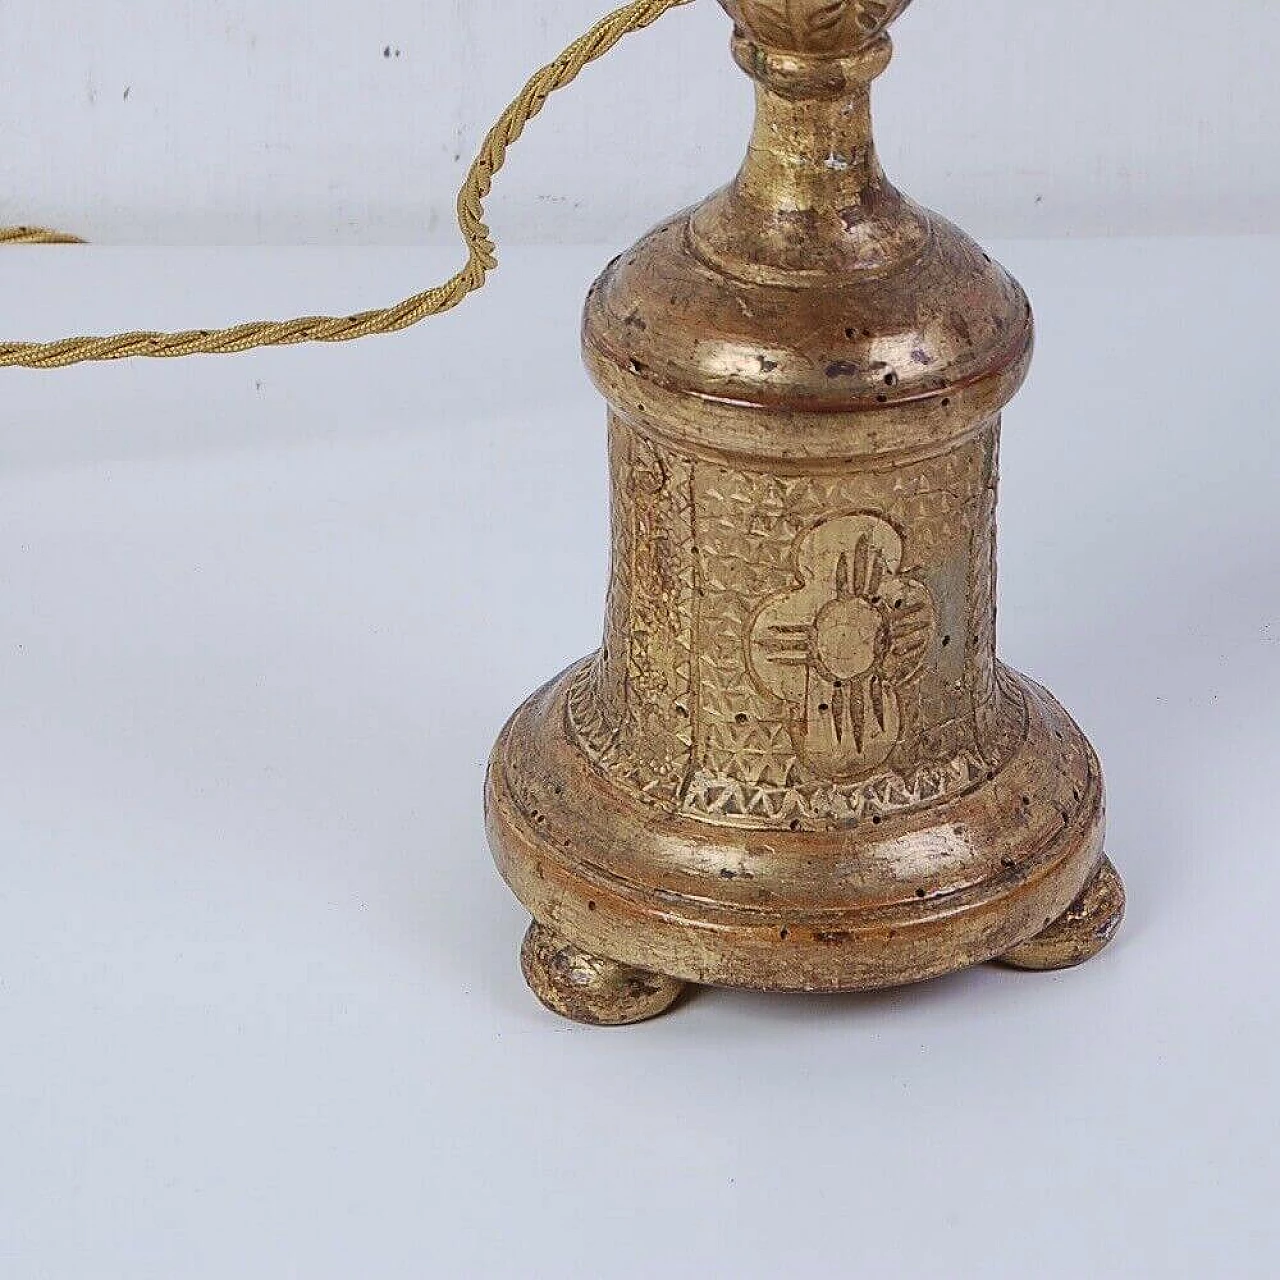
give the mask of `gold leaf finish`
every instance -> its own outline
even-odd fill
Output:
[[[757,122],[747,158],[734,181],[695,209],[662,224],[607,268],[588,296],[584,324],[585,363],[609,405],[612,562],[602,647],[549,684],[514,715],[494,751],[487,786],[488,829],[499,869],[537,922],[523,953],[525,977],[548,1008],[593,1023],[637,1021],[663,1011],[688,983],[796,991],[869,989],[913,982],[1004,956],[1024,968],[1077,964],[1110,940],[1124,907],[1118,878],[1104,858],[1105,797],[1098,757],[1051,695],[996,660],[996,514],[1002,413],[1028,371],[1035,336],[1031,308],[1018,284],[961,231],[902,196],[885,177],[872,140],[869,88],[890,57],[883,33],[905,4],[738,0],[734,57],[757,82]]]
[[[934,637],[934,608],[928,587],[916,578],[901,576],[904,542],[893,526],[874,514],[861,513],[820,520],[800,536],[795,549],[797,588],[766,603],[753,624],[748,645],[752,673],[758,686],[787,703],[790,733],[796,754],[820,775],[836,778],[863,777],[889,760],[901,739],[903,724],[900,695],[918,674]]]
[[[620,1026],[645,1021],[668,1011],[685,990],[683,983],[588,954],[548,928],[534,922],[528,930],[521,951],[521,969],[538,999],[551,1011],[578,1022],[596,1026]]]
[[[751,38],[782,51],[831,56],[844,56],[855,52],[882,34],[909,4],[911,0],[721,0],[729,13]]]

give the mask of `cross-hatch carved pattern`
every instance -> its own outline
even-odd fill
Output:
[[[692,757],[693,584],[691,462],[661,450],[615,423],[611,428],[610,451],[613,486],[613,568],[603,649],[570,692],[569,717],[583,750],[601,769],[623,780],[654,801],[674,806]]]
[[[1006,759],[1025,732],[1018,696],[993,678],[994,429],[937,458],[883,473],[782,477],[693,460],[648,442],[615,420],[611,428],[615,562],[604,648],[569,691],[568,718],[578,746],[599,770],[666,812],[758,827],[838,825],[922,806],[967,791]],[[971,530],[957,559],[953,535],[957,526]]]
[[[980,736],[988,738],[998,732],[1000,693],[997,682],[997,665],[994,660],[997,638],[997,518],[998,453],[994,447],[991,454],[980,520],[973,533],[973,575],[970,593],[970,629],[975,638],[975,665],[974,688],[975,714]]]

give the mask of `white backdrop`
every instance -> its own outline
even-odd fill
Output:
[[[490,865],[480,804],[484,759],[503,720],[528,691],[599,642],[608,547],[602,403],[577,368],[576,317],[602,248],[526,246],[486,294],[422,330],[368,343],[4,377],[0,437],[0,1269],[2,1280],[975,1280],[1270,1280],[1280,1277],[1280,1018],[1275,766],[1280,757],[1280,459],[1273,427],[1280,389],[1273,334],[1280,239],[1008,242],[991,245],[1036,297],[1042,342],[1030,382],[1010,411],[1002,456],[1001,653],[1061,695],[1103,753],[1110,790],[1109,845],[1130,890],[1129,919],[1109,951],[1074,973],[1028,976],[988,967],[903,991],[811,999],[706,991],[664,1020],[610,1034],[545,1015],[523,988],[515,956],[526,918]],[[1,254],[0,333],[128,324],[241,314],[379,295],[446,269],[452,249],[101,249]],[[1212,343],[1187,341],[1196,317],[1212,317]]]
[[[7,0],[0,9],[4,159],[0,221],[40,220],[116,243],[416,243],[449,237],[454,190],[482,132],[536,64],[548,59],[604,10],[607,0],[116,0]],[[913,194],[987,236],[1267,231],[1280,228],[1280,0],[921,0],[899,24],[899,59],[878,91],[882,149],[892,173]],[[629,42],[549,108],[504,175],[494,206],[495,225],[510,240],[621,242],[730,175],[742,151],[750,90],[724,53],[729,23],[712,0],[701,0]]]

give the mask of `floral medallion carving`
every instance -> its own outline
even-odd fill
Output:
[[[856,513],[821,521],[798,537],[794,554],[798,587],[767,602],[757,616],[748,639],[749,670],[760,688],[788,704],[788,725],[796,754],[821,776],[841,781],[867,775],[887,762],[903,733],[899,694],[919,674],[935,631],[935,611],[928,587],[902,570],[905,544],[895,528],[877,515]]]
[[[917,809],[966,792],[1003,766],[1026,732],[1021,696],[1000,684],[994,657],[995,421],[959,448],[882,474],[837,473],[781,477],[681,455],[614,418],[610,425],[614,563],[603,646],[572,680],[565,709],[571,736],[592,766],[648,805],[717,823],[761,828],[828,829]]]

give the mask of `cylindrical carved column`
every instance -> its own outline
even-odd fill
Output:
[[[1064,931],[1083,959],[1119,923],[1120,884],[1102,857],[1103,793],[1096,757],[1076,727],[1046,693],[996,662],[996,511],[1001,412],[1024,378],[1033,346],[1032,310],[1018,285],[960,230],[906,200],[886,179],[872,143],[869,88],[891,59],[887,26],[906,5],[866,0],[724,0],[736,23],[734,57],[756,82],[758,121],[737,179],[702,205],[663,224],[607,269],[588,296],[583,333],[587,366],[610,404],[613,564],[603,647],[518,712],[495,751],[489,790],[490,830],[500,867],[539,922],[525,951],[526,976],[551,1007],[591,1021],[633,1021],[665,1008],[683,980],[790,989],[860,988],[909,981],[1006,954],[1028,966],[1062,960]],[[622,999],[620,983],[653,981],[651,997]],[[611,966],[586,1004],[597,960]],[[1091,908],[1071,904],[1088,887]]]
[[[1019,739],[1024,713],[1019,693],[997,679],[994,648],[995,420],[985,420],[953,449],[870,472],[759,470],[759,460],[733,463],[685,453],[656,442],[615,415],[610,426],[613,486],[614,565],[604,646],[568,690],[568,718],[576,745],[600,771],[649,806],[736,825],[790,829],[838,827],[919,807],[965,792],[1001,766]]]

